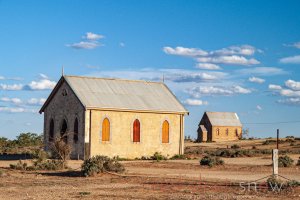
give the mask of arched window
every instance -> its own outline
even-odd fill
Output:
[[[238,129],[237,130],[236,128],[235,133],[237,137],[239,136],[238,131]]]
[[[166,119],[163,123],[162,128],[162,143],[169,143],[169,123]]]
[[[61,136],[64,142],[67,143],[68,142],[67,129],[68,128],[66,120],[64,119],[62,124],[60,134],[61,132]]]
[[[227,127],[226,132],[227,137],[229,134],[229,129]]]
[[[54,122],[52,118],[50,122],[49,138],[49,142],[52,142],[54,139]]]
[[[76,117],[74,124],[74,134],[73,138],[75,143],[79,142],[78,141],[78,132],[79,128],[78,125],[79,127],[78,120]]]
[[[102,141],[110,141],[110,123],[108,119],[109,118],[105,118],[102,123]]]
[[[216,130],[217,135],[220,135],[220,132],[218,127]]]
[[[136,119],[133,124],[133,142],[140,142],[140,121],[137,119]]]

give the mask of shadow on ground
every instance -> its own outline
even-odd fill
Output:
[[[28,160],[33,158],[32,155],[28,154],[0,154],[0,160]]]
[[[53,176],[68,177],[84,177],[83,173],[80,171],[75,171],[72,170],[68,171],[60,171],[44,172],[38,173],[44,176]]]

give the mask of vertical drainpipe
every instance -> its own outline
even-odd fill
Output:
[[[92,127],[92,110],[90,110],[89,115],[89,159],[91,156],[91,143],[92,139],[91,141],[91,137],[92,133],[91,135],[92,128],[91,125]]]
[[[184,152],[183,151],[184,140],[183,136],[184,138],[183,133],[183,116],[184,115],[180,114],[180,133],[179,148],[179,153],[181,156]]]

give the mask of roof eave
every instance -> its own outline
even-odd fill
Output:
[[[141,110],[133,109],[117,108],[102,108],[90,106],[88,106],[87,105],[86,110],[96,110],[111,111],[128,112],[134,112],[151,113],[168,114],[178,114],[189,115],[189,112],[185,111],[172,111],[156,110]]]

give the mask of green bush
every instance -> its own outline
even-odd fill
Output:
[[[239,149],[241,147],[239,145],[235,144],[230,147],[233,149]]]
[[[18,146],[23,147],[33,146],[42,145],[42,136],[35,133],[22,133],[18,136],[17,137],[17,141],[16,139]]]
[[[120,173],[120,172],[124,172],[125,170],[124,166],[116,160],[114,159],[110,159],[109,157],[105,156],[97,155],[99,156],[95,156],[84,161],[81,168],[82,168],[82,171],[85,176],[93,176],[99,173],[103,173],[105,171],[110,171]]]
[[[281,167],[289,167],[293,165],[294,160],[289,157],[290,156],[284,155],[286,156],[280,156],[278,160],[278,166]]]
[[[299,166],[300,166],[300,156],[299,158],[296,165]]]
[[[156,151],[152,157],[151,155],[151,159],[154,160],[159,161],[163,160],[167,160],[167,157],[163,156],[161,153],[157,152]]]
[[[200,161],[200,165],[205,165],[211,167],[215,166],[216,165],[223,165],[224,163],[224,161],[218,157],[206,156],[204,156]]]

